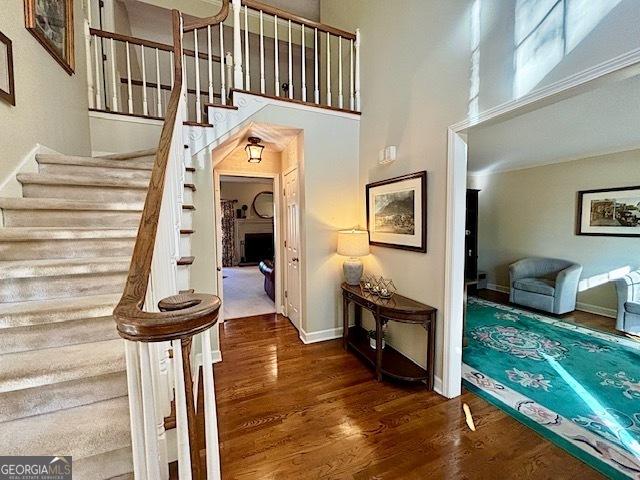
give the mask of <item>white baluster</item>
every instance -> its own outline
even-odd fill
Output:
[[[184,53],[182,56],[183,60],[182,61],[182,67],[184,91],[183,96],[185,100],[186,118],[189,119],[189,93],[187,73],[188,71],[187,64],[187,60],[188,56]]]
[[[318,60],[319,56],[318,45],[318,29],[314,27],[314,100],[316,104],[320,103],[319,77],[319,69]]]
[[[146,460],[144,440],[143,411],[142,390],[140,376],[140,365],[138,349],[135,342],[124,340],[125,352],[128,395],[130,418],[133,463],[134,475],[136,479],[146,479]]]
[[[149,343],[145,342],[138,342],[140,361],[140,367],[143,404],[143,420],[145,439],[145,449],[147,460],[147,476],[149,479],[156,478],[160,479],[160,470],[158,460],[159,455],[156,422],[156,401],[151,372],[152,368],[149,350]]]
[[[102,107],[102,96],[101,85],[102,85],[100,72],[101,58],[99,54],[99,48],[98,44],[101,40],[99,42],[99,37],[94,36],[94,51],[95,73],[95,108],[101,111]]]
[[[355,54],[355,111],[361,111],[360,86],[360,50],[361,38],[360,31],[358,28],[356,31]]]
[[[343,108],[343,81],[342,58],[342,37],[340,36],[338,37],[339,51],[338,76],[339,81],[338,88],[338,104],[339,108]]]
[[[141,45],[141,56],[142,78],[142,84],[143,106],[143,113],[146,117],[148,114],[147,90],[146,73],[145,50],[144,45]]]
[[[194,29],[194,41],[195,49],[194,53],[195,71],[195,97],[196,119],[198,123],[202,123],[202,111],[200,89],[200,79],[199,56],[199,50],[197,29]]]
[[[301,66],[302,88],[302,100],[306,102],[307,101],[306,82],[306,59],[305,36],[305,26],[303,23],[301,26]]]
[[[250,57],[249,48],[249,39],[248,16],[248,10],[245,4],[244,11],[244,25],[245,29],[244,32],[245,54],[245,62],[244,66],[245,76],[245,90],[249,91],[251,87],[250,84],[250,68],[249,55]]]
[[[185,381],[191,381],[191,379],[185,379],[182,356],[181,341],[179,340],[172,341],[173,351],[175,382],[176,423],[178,450],[178,460],[179,478],[182,480],[191,480],[191,467],[189,441],[186,398],[185,389]]]
[[[354,47],[353,40],[350,40],[350,46],[349,50],[350,56],[350,91],[349,95],[350,101],[350,110],[354,110],[354,70],[353,55],[353,51]]]
[[[274,17],[274,46],[275,64],[274,62],[275,68],[275,96],[279,97],[280,95],[279,67],[279,52],[278,29],[278,18],[276,14]]]
[[[133,113],[132,84],[131,73],[130,48],[130,45],[128,41],[126,43],[126,53],[127,75],[127,81],[128,109],[128,113],[131,114]]]
[[[225,56],[226,67],[226,71],[227,85],[231,85],[231,84],[233,80],[233,57],[231,53],[232,52],[227,52]],[[225,103],[226,105],[226,101],[225,99]]]
[[[118,99],[117,88],[116,71],[115,62],[115,51],[114,40],[110,38],[111,54],[111,63],[112,85],[112,110],[116,112],[119,111]]]
[[[170,81],[171,89],[173,89],[175,80],[174,74],[175,76],[174,69],[174,52],[170,52]]]
[[[332,107],[331,79],[331,58],[330,39],[330,35],[327,31],[326,55],[327,73],[326,71],[327,93],[327,105]]]
[[[156,88],[157,102],[157,109],[156,116],[161,117],[162,115],[162,98],[161,79],[160,72],[159,53],[159,49],[157,48],[155,49],[156,69],[156,84],[157,90]]]
[[[241,0],[233,0],[234,42],[234,83],[233,88],[241,90],[243,89],[243,75],[241,35],[240,10],[241,10]]]
[[[91,43],[90,24],[90,20],[85,19],[84,23],[85,45],[86,56],[87,76],[88,98],[88,104],[89,108],[94,108],[95,94],[95,90],[93,72],[92,64],[91,59]],[[87,10],[90,17],[90,7]]]
[[[226,106],[227,98],[227,86],[231,81],[231,75],[225,71],[225,62],[228,69],[232,67],[231,63],[229,60],[230,55],[225,55],[224,44],[224,25],[222,21],[219,25],[219,39],[220,65],[221,87],[221,103]],[[230,81],[227,83],[227,78]]]
[[[288,95],[289,99],[293,99],[294,97],[293,77],[292,52],[292,34],[291,19],[288,22],[288,80],[289,86]]]
[[[219,456],[217,418],[213,370],[213,362],[211,348],[210,329],[201,334],[203,358],[203,371],[205,422],[205,432],[207,459],[207,476],[208,480],[216,480],[220,479],[220,461]]]
[[[259,13],[260,29],[260,92],[264,95],[266,90],[265,85],[265,78],[264,55],[264,37],[263,16],[263,12],[261,9]]]
[[[212,48],[211,25],[207,25],[207,53],[208,75],[208,102],[213,103],[214,94],[213,91],[213,71]],[[219,56],[222,58],[222,55]]]

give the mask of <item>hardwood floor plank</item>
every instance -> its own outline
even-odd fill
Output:
[[[355,356],[342,350],[340,340],[304,345],[287,319],[275,314],[226,321],[220,328],[220,341],[224,361],[214,366],[218,413],[222,474],[223,480],[290,479],[487,479],[491,478],[582,479],[602,478],[599,474],[479,397],[467,391],[457,399],[449,400],[425,390],[423,386],[375,382],[372,371]],[[469,403],[478,430],[472,433],[466,425],[462,412],[462,402]]]

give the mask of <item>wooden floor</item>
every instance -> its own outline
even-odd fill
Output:
[[[375,382],[371,372],[353,354],[343,351],[340,340],[304,345],[299,339],[296,331],[286,318],[274,314],[227,321],[220,329],[223,362],[215,365],[215,376],[223,479],[285,480],[319,479],[525,479],[589,479],[602,477],[591,469],[475,395],[467,392],[457,399],[448,400],[419,386],[410,386]],[[462,415],[462,401],[470,404],[478,431],[469,432]]]
[[[537,312],[554,318],[558,318],[577,325],[615,335],[624,336],[624,333],[615,329],[616,319],[577,310],[576,310],[565,315],[555,315],[544,312]],[[477,291],[475,295],[480,298],[502,304],[509,305],[509,294],[485,289]],[[518,308],[526,309],[528,308],[514,305]]]

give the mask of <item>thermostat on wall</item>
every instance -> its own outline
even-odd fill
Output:
[[[396,146],[388,146],[379,151],[379,165],[382,165],[390,163],[396,160]]]

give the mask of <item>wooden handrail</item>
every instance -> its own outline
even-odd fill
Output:
[[[227,18],[229,11],[229,0],[222,0],[222,5],[220,11],[215,15],[210,17],[204,18],[199,18],[189,21],[185,21],[183,25],[183,31],[186,32],[201,28],[205,28],[209,26],[213,26],[223,22]]]
[[[174,47],[170,45],[153,41],[125,35],[98,29],[90,28],[90,34],[103,38],[117,40],[115,41],[127,42],[134,45],[138,45],[165,51],[170,52],[174,52]],[[183,49],[184,54],[191,57],[195,57],[195,50]],[[212,55],[212,61],[218,63],[222,61],[219,55]],[[208,60],[208,55],[202,52],[198,53],[199,59]]]
[[[134,248],[130,267],[123,294],[113,314],[120,337],[134,341],[151,342],[186,339],[213,326],[217,321],[220,302],[217,296],[200,294],[186,294],[181,297],[180,309],[160,312],[146,312],[142,310],[149,280],[164,188],[165,178],[178,110],[181,102],[183,82],[182,71],[182,48],[180,26],[180,13],[173,9],[173,48],[175,59],[174,85],[166,111],[158,148]]]
[[[280,9],[267,4],[262,3],[256,0],[242,0],[242,5],[244,5],[251,9],[262,11],[267,14],[273,15],[277,15],[279,19],[290,20],[295,23],[309,27],[313,29],[317,28],[320,31],[342,37],[351,40],[356,40],[356,34],[332,27]]]

